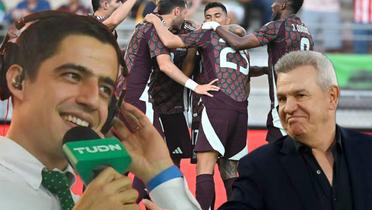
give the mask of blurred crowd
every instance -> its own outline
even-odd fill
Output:
[[[354,0],[352,2],[341,0],[305,0],[300,16],[307,24],[315,40],[315,49],[319,51],[328,52],[351,52],[359,54],[364,54],[368,53],[371,47],[372,37],[372,0]],[[0,0],[0,17],[1,27],[8,25],[17,19],[31,13],[46,10],[53,9],[85,15],[92,13],[90,0],[67,0],[63,2],[66,4],[51,4],[52,0],[22,0],[15,4],[8,6],[7,0]],[[271,7],[273,0],[219,0],[226,5],[230,17],[233,23],[239,24],[249,31],[253,31],[271,20]],[[155,0],[138,0],[131,13],[131,18],[140,23],[145,15],[152,12],[155,8]],[[188,0],[189,8],[188,19],[198,22],[202,22],[202,4],[217,0]],[[350,33],[343,31],[347,22],[352,23],[348,29]],[[114,1],[126,1],[124,0],[111,0]],[[352,38],[345,38],[345,32],[348,37]],[[343,15],[349,13],[353,15]],[[59,5],[55,7],[52,5]]]

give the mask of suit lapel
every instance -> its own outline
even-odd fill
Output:
[[[286,172],[295,190],[298,195],[300,200],[303,205],[303,209],[312,210],[321,208],[318,201],[317,197],[311,182],[310,176],[302,158],[300,156],[296,150],[294,145],[293,140],[288,137],[284,140],[283,145],[281,150],[282,156],[280,157],[280,161]]]
[[[356,210],[366,210],[365,202],[367,198],[364,193],[365,193],[363,181],[368,180],[362,176],[363,172],[363,166],[361,165],[365,160],[361,157],[362,153],[358,149],[359,147],[354,139],[352,134],[348,131],[342,128],[341,129],[342,140],[344,151],[345,151],[347,164],[350,177],[352,193],[353,197],[353,203]]]

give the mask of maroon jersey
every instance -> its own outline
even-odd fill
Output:
[[[100,16],[93,15],[93,17],[99,21],[99,22],[103,23],[108,17]],[[118,35],[116,30],[113,30],[112,32],[116,39],[118,38]]]
[[[151,101],[153,105],[154,110],[158,111],[161,114],[169,114],[180,113],[184,111],[184,87],[173,80],[164,73],[157,68],[151,75],[149,92],[151,97]],[[179,48],[177,49],[171,49],[170,51],[171,57],[175,65],[180,69],[182,69],[184,60],[187,53],[186,49]],[[193,29],[189,26],[184,24],[180,30],[175,33],[181,34],[190,33]]]
[[[273,68],[277,61],[284,55],[292,51],[305,50],[313,50],[314,43],[312,37],[307,28],[302,22],[296,15],[292,15],[283,20],[273,21],[268,23],[264,26],[254,33],[260,42],[261,45],[267,45],[268,54],[269,56],[268,65],[270,69],[269,73],[270,95],[273,108],[274,102],[274,86],[276,79]]]
[[[179,35],[187,47],[198,47],[202,55],[203,71],[203,79],[207,82],[217,78],[219,80],[217,85],[221,88],[219,92],[210,92],[215,96],[213,97],[202,96],[202,100],[206,107],[226,109],[232,109],[244,112],[247,112],[247,100],[250,88],[249,69],[249,55],[244,51],[236,51],[229,47],[226,42],[213,31],[209,30],[199,30],[183,35]]]
[[[267,45],[267,47],[269,58],[268,62],[269,70],[268,74],[269,92],[271,103],[271,110],[268,117],[267,124],[268,129],[273,126],[276,127],[281,127],[279,118],[275,109],[278,105],[276,97],[276,75],[274,70],[274,66],[281,57],[287,53],[292,51],[305,50],[313,50],[314,43],[312,37],[307,28],[302,22],[300,18],[295,15],[292,15],[283,20],[273,21],[268,23],[254,33],[260,42],[261,45]]]
[[[155,70],[151,75],[149,93],[151,97],[151,101],[153,105],[154,110],[158,111],[161,114],[170,114],[179,113],[184,111],[183,96],[184,91],[184,87],[176,82],[170,78],[164,73],[159,70]],[[186,55],[186,49],[178,49],[176,50],[171,50],[171,57],[175,65],[180,69],[182,68],[183,61]]]
[[[169,50],[164,46],[157,34],[153,25],[148,23],[140,24],[137,25],[129,43],[126,52],[124,59],[128,69],[129,75],[128,73],[126,84],[126,93],[125,100],[129,102],[133,100],[138,100],[142,94],[147,84],[150,75],[153,70],[159,69],[156,59],[157,56],[163,54],[169,54]]]

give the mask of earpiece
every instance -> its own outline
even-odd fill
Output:
[[[23,77],[22,75],[17,75],[12,81],[12,83],[13,87],[20,90],[22,89],[22,85]]]
[[[13,64],[17,63],[18,47],[16,43],[11,42],[9,34],[7,34],[3,40],[0,47],[0,100],[5,100],[10,97],[10,93],[7,85],[6,74],[9,67]],[[60,16],[64,16],[68,13],[63,12],[51,11],[42,12],[31,14],[20,19],[15,22],[15,27],[19,30],[23,28],[25,24],[36,20],[46,19],[51,17]],[[15,78],[12,82],[13,87],[18,89],[22,89],[23,75],[20,75],[19,79]]]
[[[7,85],[6,74],[8,69],[12,64],[16,63],[18,46],[14,43],[10,42],[3,42],[0,52],[0,98],[1,100],[5,100],[9,98],[10,97],[10,93]],[[19,75],[18,78],[14,78],[14,81],[12,81],[12,85],[18,89],[22,88],[23,75]]]

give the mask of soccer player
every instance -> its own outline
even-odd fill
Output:
[[[161,40],[166,46],[174,48],[179,47],[198,47],[201,53],[203,66],[203,78],[209,81],[218,79],[218,85],[221,91],[213,93],[213,97],[208,97],[202,96],[204,107],[201,118],[201,125],[199,129],[199,134],[195,148],[197,155],[197,177],[196,196],[203,209],[214,209],[214,198],[215,194],[213,176],[214,167],[219,157],[224,157],[219,160],[221,175],[224,181],[226,190],[230,190],[232,181],[237,177],[236,171],[237,161],[247,153],[246,143],[247,119],[247,98],[249,94],[250,85],[249,70],[249,56],[243,51],[236,51],[229,47],[215,32],[208,30],[199,30],[186,34],[175,36],[162,26],[161,20],[154,15],[149,15],[144,19],[153,23],[158,33]],[[205,12],[206,19],[211,16],[218,16],[219,20],[222,25],[229,23],[226,10],[223,4],[215,2],[206,5]]]
[[[208,84],[204,85],[200,85],[190,79],[179,70],[176,65],[172,62],[169,49],[162,44],[152,24],[148,23],[142,23],[137,25],[126,50],[125,60],[129,73],[128,77],[126,79],[126,90],[125,101],[137,107],[148,116],[153,123],[155,127],[157,127],[159,132],[163,133],[159,120],[157,112],[153,112],[152,105],[149,101],[147,85],[151,72],[162,72],[180,84],[183,85],[199,94],[211,95],[208,91],[216,91],[220,90],[217,86],[211,85],[216,81],[212,81]],[[184,0],[161,0],[157,2],[158,15],[162,18],[162,24],[169,28],[179,29],[184,21],[184,17],[186,13],[186,5]],[[140,191],[144,187],[137,187],[137,183],[136,179],[133,186],[141,192],[139,198],[144,192]]]
[[[255,32],[242,37],[237,36],[222,27],[217,27],[218,24],[214,25],[214,28],[219,35],[233,48],[237,50],[253,48],[265,45],[267,46],[269,57],[268,63],[269,69],[268,74],[269,92],[271,103],[271,110],[268,115],[267,122],[268,133],[266,138],[268,142],[273,142],[286,134],[281,125],[277,109],[278,103],[276,96],[276,75],[274,72],[274,66],[279,59],[285,54],[292,51],[303,50],[312,50],[314,45],[312,37],[308,29],[298,16],[296,14],[302,6],[303,0],[277,0],[272,4],[273,16],[273,20],[265,25]]]
[[[92,5],[94,13],[93,15],[100,21],[104,24],[111,30],[113,31],[129,14],[132,8],[136,2],[136,0],[92,0]]]
[[[218,87],[211,85],[214,81],[206,85],[199,85],[191,80],[178,69],[171,60],[169,49],[163,45],[152,24],[146,23],[142,23],[137,25],[126,50],[125,60],[129,71],[126,88],[127,88],[126,101],[138,107],[141,111],[146,112],[146,104],[142,101],[147,99],[147,97],[141,97],[142,94],[146,94],[145,90],[150,74],[153,69],[158,69],[179,83],[200,94],[211,95],[208,91],[211,90],[218,90]],[[162,19],[162,24],[164,24],[168,27],[179,28],[184,20],[186,6],[184,0],[160,0],[158,3],[158,13]]]
[[[150,99],[153,106],[154,112],[158,113],[161,124],[160,130],[164,131],[164,136],[170,153],[175,165],[180,166],[180,162],[182,158],[191,158],[192,147],[187,122],[184,113],[187,108],[188,91],[186,91],[184,87],[173,80],[164,73],[158,69],[154,69],[151,75],[149,86],[150,86],[149,91]],[[192,48],[188,49],[179,48],[177,49],[170,49],[170,55],[175,65],[182,70],[185,75],[190,76],[195,69],[194,60],[196,57],[196,49]],[[180,29],[171,29],[172,33],[177,34],[181,34],[188,33],[196,29],[191,23],[185,21],[182,25]]]

